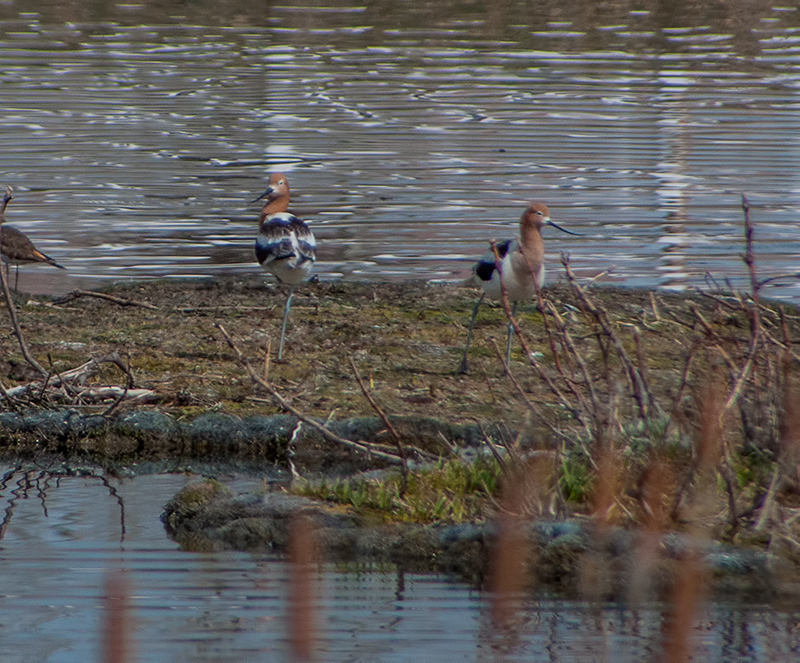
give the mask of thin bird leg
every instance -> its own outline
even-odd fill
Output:
[[[14,289],[17,296],[19,295],[18,285],[19,267],[19,263],[17,263],[15,267],[15,285]]]
[[[7,283],[10,283],[10,263],[6,261],[5,265],[6,273],[6,279]],[[17,275],[17,279],[15,280],[14,293],[15,299],[18,295],[18,264],[16,265]]]
[[[507,327],[508,331],[507,337],[506,358],[506,365],[510,364],[510,358],[512,342],[512,338],[514,331],[513,325],[509,322]],[[518,302],[514,301],[512,305],[512,317],[516,318],[516,314],[517,306]]]
[[[468,372],[467,354],[471,343],[474,326],[479,308],[484,298],[486,293],[482,292],[481,296],[474,307],[470,324],[464,352],[462,362],[457,370],[457,374],[467,374]]]
[[[290,289],[285,306],[279,349],[278,358],[279,361],[282,360],[282,355],[284,344],[284,340],[286,327],[291,305],[294,289],[294,285]]]

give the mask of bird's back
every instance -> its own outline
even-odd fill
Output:
[[[316,243],[314,235],[308,225],[289,211],[267,215],[261,223],[255,247],[256,256],[263,269],[275,275],[282,282],[292,284],[300,283],[308,277],[316,257]]]
[[[38,250],[27,236],[21,231],[14,227],[3,224],[0,230],[0,250],[3,258],[8,262],[20,264],[37,262],[46,263],[64,269],[64,268],[51,258]]]

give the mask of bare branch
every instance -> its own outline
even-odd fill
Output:
[[[263,380],[253,369],[231,337],[221,324],[213,323],[223,335],[227,342],[236,355],[239,362],[248,373],[252,381],[267,391],[281,407],[290,412],[316,430],[329,440],[356,450],[371,454],[388,461],[402,463],[402,459],[397,456],[376,450],[367,443],[355,442],[339,436],[334,433],[328,428],[303,413],[293,406],[269,383]]]
[[[402,493],[406,492],[408,477],[408,467],[405,453],[400,436],[385,413],[375,401],[367,389],[359,374],[353,358],[350,356],[349,361],[357,382],[364,396],[381,419],[395,441],[402,464]]]
[[[102,299],[116,304],[125,307],[131,306],[144,308],[152,310],[159,310],[159,307],[149,303],[122,298],[107,294],[98,292],[77,289],[53,300],[52,304],[57,305],[61,305],[82,297],[90,297]]]

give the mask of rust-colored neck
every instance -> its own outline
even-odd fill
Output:
[[[537,268],[544,262],[544,243],[540,232],[540,228],[534,223],[523,223],[521,229],[521,238],[520,236],[521,251],[525,258],[531,268]]]
[[[286,212],[289,206],[290,200],[290,196],[287,194],[279,193],[274,198],[270,196],[261,213],[262,218],[268,215],[277,213]]]

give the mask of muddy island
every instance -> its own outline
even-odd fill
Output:
[[[311,283],[297,289],[282,363],[274,359],[285,293],[258,276],[123,283],[97,293],[77,292],[57,300],[33,299],[16,305],[20,334],[47,376],[26,360],[10,324],[2,338],[0,440],[5,462],[93,463],[118,476],[137,471],[261,472],[265,478],[262,492],[237,497],[211,478],[184,490],[167,506],[163,518],[171,537],[189,549],[282,547],[290,518],[301,513],[313,520],[322,549],[333,555],[363,555],[480,577],[507,530],[523,532],[537,561],[539,581],[574,582],[585,574],[586,558],[636,559],[642,545],[668,567],[698,550],[724,586],[789,587],[800,547],[797,454],[799,427],[796,379],[800,315],[795,307],[734,293],[714,292],[669,293],[580,284],[569,274],[512,318],[515,331],[511,362],[505,364],[505,339],[510,310],[506,301],[481,308],[466,374],[457,374],[476,290],[452,283]]]

